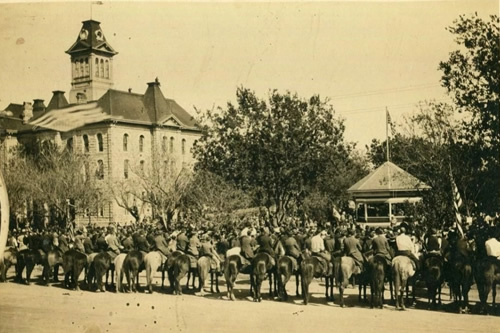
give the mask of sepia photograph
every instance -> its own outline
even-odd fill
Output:
[[[495,301],[500,275],[500,4],[498,0],[248,1],[14,1],[0,0],[0,313],[0,332],[289,332],[500,332],[500,308]]]

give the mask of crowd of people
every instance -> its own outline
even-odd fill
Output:
[[[446,261],[452,247],[459,250],[452,252],[465,255],[474,248],[480,256],[500,257],[500,229],[498,217],[488,220],[480,217],[469,226],[464,226],[458,230],[454,228],[440,230],[433,228],[426,229],[422,226],[411,222],[406,222],[386,228],[361,227],[353,223],[321,224],[310,221],[303,223],[296,219],[290,220],[288,224],[280,228],[269,227],[263,220],[253,216],[230,223],[221,224],[211,223],[180,223],[169,228],[157,221],[124,225],[112,223],[105,227],[95,225],[81,226],[72,231],[54,227],[36,231],[30,229],[12,230],[9,234],[7,245],[20,251],[27,248],[33,248],[33,243],[41,244],[41,250],[46,251],[54,247],[64,253],[72,247],[88,255],[92,253],[107,251],[113,259],[119,254],[137,250],[143,253],[158,251],[166,256],[175,251],[181,251],[193,257],[208,256],[214,260],[220,272],[222,259],[228,249],[239,247],[241,256],[250,262],[257,252],[267,252],[273,259],[280,255],[287,255],[295,259],[299,264],[304,252],[323,258],[326,267],[333,257],[345,255],[352,257],[361,271],[369,255],[384,255],[389,265],[392,258],[397,255],[404,255],[413,260],[416,270],[420,269],[427,255],[438,255]]]

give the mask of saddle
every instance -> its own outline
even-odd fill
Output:
[[[327,261],[326,259],[322,257],[318,254],[313,253],[312,256],[318,260],[321,264],[323,269],[323,272],[324,276],[331,276],[333,273],[333,265],[332,263]]]
[[[191,254],[186,254],[188,257],[190,261],[190,268],[196,269],[197,267],[198,258]]]
[[[291,260],[292,264],[292,271],[295,272],[298,270],[298,263],[297,259],[291,256],[286,256]]]

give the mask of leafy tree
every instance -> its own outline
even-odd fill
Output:
[[[479,18],[477,14],[470,17],[460,16],[448,30],[456,36],[456,42],[461,48],[451,53],[449,59],[440,63],[439,68],[443,73],[441,82],[452,97],[458,111],[464,114],[462,124],[463,130],[456,143],[461,154],[455,154],[455,162],[471,161],[466,166],[476,170],[475,176],[465,179],[473,190],[465,189],[466,195],[470,194],[475,201],[479,210],[490,214],[497,210],[500,202],[499,180],[500,176],[500,101],[499,97],[500,89],[500,25],[499,17],[495,15],[486,20]]]
[[[228,103],[226,108],[218,108],[215,112],[210,110],[202,121],[205,125],[202,138],[195,144],[194,153],[198,160],[196,168],[206,170],[220,176],[245,191],[253,194],[256,205],[266,207],[273,224],[280,225],[285,217],[295,212],[302,204],[307,195],[317,184],[332,156],[347,156],[343,137],[344,129],[343,121],[334,117],[333,107],[316,95],[308,99],[303,99],[289,92],[282,94],[275,90],[270,91],[267,101],[257,97],[253,91],[242,87],[237,89],[237,104]]]

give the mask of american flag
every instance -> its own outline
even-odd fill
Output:
[[[457,228],[461,235],[463,236],[463,230],[461,226],[462,220],[459,210],[463,203],[460,193],[457,186],[455,182],[450,167],[450,174],[452,189],[453,201],[454,209],[456,217],[456,222]]]
[[[40,127],[51,129],[61,132],[66,132],[83,126],[90,123],[98,122],[110,119],[111,116],[103,112],[96,102],[76,105],[65,108],[52,110],[38,118],[27,123],[35,128]]]
[[[394,124],[391,119],[391,117],[389,112],[386,108],[386,117],[387,123],[390,128],[392,136],[393,138],[396,134],[396,132]]]

